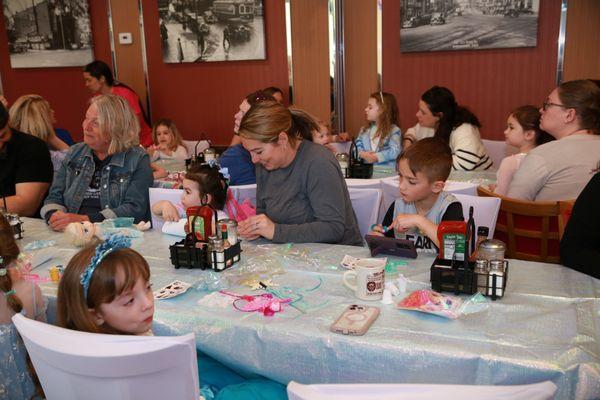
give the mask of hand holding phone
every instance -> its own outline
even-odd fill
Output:
[[[354,304],[347,307],[337,320],[331,325],[330,329],[332,332],[339,333],[346,335],[363,335],[367,332],[369,328],[379,315],[380,311],[378,307]]]

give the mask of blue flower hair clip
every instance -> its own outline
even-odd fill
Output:
[[[204,163],[208,165],[212,168],[218,168],[220,173],[223,177],[225,179],[228,181],[230,180],[230,176],[227,167],[220,167],[220,166],[217,159],[212,159],[207,161]]]
[[[2,277],[6,275],[7,273],[7,269],[5,265],[4,264],[4,260],[2,256],[0,256],[0,277]]]
[[[99,264],[107,255],[116,250],[130,247],[131,243],[131,239],[120,234],[116,234],[110,236],[96,247],[95,253],[90,262],[80,277],[80,282],[83,287],[84,296],[86,300],[91,279],[95,270]]]

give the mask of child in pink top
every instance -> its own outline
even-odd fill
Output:
[[[500,195],[506,195],[513,176],[519,167],[521,162],[530,150],[538,146],[555,139],[551,135],[540,129],[540,115],[539,111],[535,106],[529,105],[524,105],[512,111],[507,120],[507,127],[504,133],[507,144],[518,148],[519,152],[503,159],[497,172],[497,183],[494,192]]]

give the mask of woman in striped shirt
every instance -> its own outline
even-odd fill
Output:
[[[403,146],[407,146],[416,140],[431,136],[440,138],[450,145],[453,157],[453,169],[470,171],[479,170],[488,170],[492,165],[492,161],[487,155],[479,133],[480,124],[476,116],[466,108],[458,105],[452,92],[445,87],[435,86],[424,92],[419,102],[419,108],[416,114],[418,125],[408,130],[403,138]]]

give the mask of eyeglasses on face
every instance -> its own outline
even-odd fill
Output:
[[[543,102],[542,107],[542,108],[545,112],[549,107],[554,106],[566,109],[571,108],[564,105],[556,103],[548,102]]]

